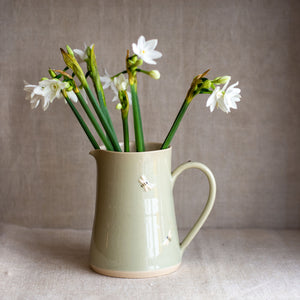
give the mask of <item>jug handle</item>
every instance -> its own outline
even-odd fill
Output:
[[[213,174],[209,168],[203,164],[198,162],[187,162],[177,167],[172,173],[172,179],[173,187],[178,176],[184,171],[188,169],[194,168],[199,169],[207,176],[209,183],[210,188],[209,192],[209,196],[205,206],[200,216],[189,232],[180,244],[181,252],[182,250],[182,254],[203,225],[211,211],[215,200],[216,192],[216,184],[215,179]]]

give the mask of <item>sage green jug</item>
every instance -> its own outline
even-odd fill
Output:
[[[215,199],[216,189],[215,179],[211,171],[203,164],[196,162],[188,162],[181,165],[172,172],[171,167],[171,158],[172,148],[160,150],[161,143],[147,143],[145,152],[115,152],[103,150],[94,150],[89,153],[96,158],[97,166],[97,191],[95,212],[90,251],[90,265],[93,270],[101,274],[115,277],[138,278],[152,277],[167,274],[173,272],[179,267],[184,251],[195,236],[207,218],[212,208]],[[210,189],[207,203],[199,218],[182,242],[179,241],[175,215],[173,196],[173,187],[178,176],[185,170],[195,168],[205,173],[209,181]],[[134,144],[130,146],[134,148]]]

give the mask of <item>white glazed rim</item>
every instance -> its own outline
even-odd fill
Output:
[[[100,146],[100,149],[98,149],[90,151],[90,154],[100,151],[102,152],[106,152],[110,153],[127,155],[151,153],[169,151],[171,151],[172,147],[170,145],[168,148],[164,149],[160,149],[162,143],[155,142],[151,142],[145,143],[145,149],[147,149],[143,152],[136,152],[135,143],[134,141],[130,142],[130,152],[126,152],[110,151],[105,149],[107,148],[103,145]],[[119,143],[119,144],[122,150],[124,149],[124,144],[123,142]]]

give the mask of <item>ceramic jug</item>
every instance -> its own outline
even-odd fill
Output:
[[[160,150],[161,143],[147,143],[145,152],[115,152],[103,150],[94,150],[89,153],[96,158],[97,166],[97,191],[95,212],[90,251],[90,265],[93,270],[101,274],[115,277],[136,278],[152,277],[167,274],[173,272],[179,267],[184,251],[200,229],[211,211],[214,202],[216,191],[216,186],[213,174],[204,164],[196,162],[188,162],[181,165],[172,172],[171,167],[171,158],[172,148]],[[182,242],[179,241],[173,198],[173,187],[178,176],[185,170],[195,168],[204,172],[208,179],[210,188],[207,202],[199,218]]]

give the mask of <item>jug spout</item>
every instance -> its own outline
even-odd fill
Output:
[[[88,153],[95,158],[96,158],[96,155],[98,151],[96,150],[92,150]]]

